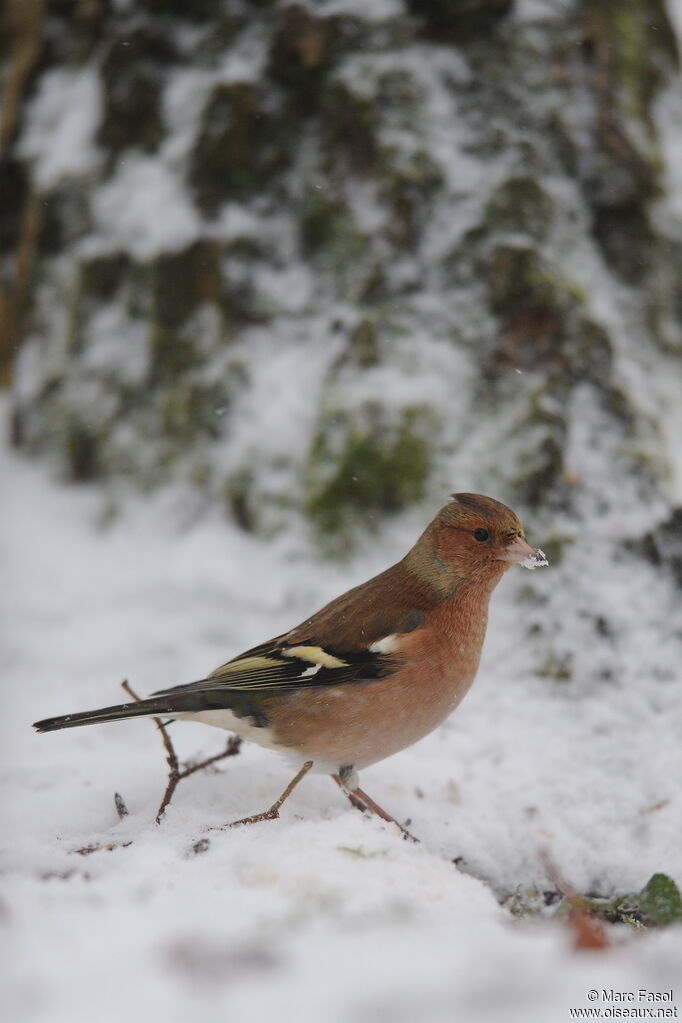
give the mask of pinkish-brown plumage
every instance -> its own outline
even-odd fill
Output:
[[[267,696],[263,707],[271,725],[274,746],[296,752],[305,760],[312,759],[318,769],[331,771],[344,765],[361,769],[409,746],[436,728],[457,706],[475,679],[486,630],[489,598],[496,584],[513,562],[506,559],[510,546],[519,542],[518,561],[536,553],[524,542],[522,528],[515,514],[497,501],[473,495],[459,495],[439,513],[404,559],[370,581],[341,596],[278,641],[281,649],[310,643],[342,655],[386,641],[388,669],[381,678]],[[475,540],[475,529],[487,529],[488,541]]]
[[[199,720],[232,730],[243,737],[294,756],[304,766],[295,781],[311,767],[328,772],[346,789],[353,803],[386,815],[357,786],[356,770],[376,762],[416,742],[439,725],[456,708],[475,678],[486,630],[489,597],[505,571],[514,563],[545,564],[544,555],[527,545],[518,517],[506,506],[483,495],[457,494],[436,516],[414,546],[398,564],[340,596],[287,633],[224,664],[204,680],[160,692],[146,701],[36,723],[40,731],[146,714]]]

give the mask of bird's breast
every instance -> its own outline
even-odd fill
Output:
[[[381,678],[286,692],[267,701],[266,712],[278,744],[318,762],[338,766],[352,764],[360,768],[378,761],[414,743],[435,729],[457,706],[470,687],[476,674],[486,627],[486,609],[485,605],[466,614],[464,619],[446,608],[433,613],[422,628],[401,636],[391,652],[393,667]]]

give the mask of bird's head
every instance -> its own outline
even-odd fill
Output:
[[[517,515],[502,503],[483,495],[461,493],[452,495],[452,500],[441,509],[425,532],[414,550],[420,553],[420,560],[429,555],[433,558],[442,582],[447,574],[453,580],[487,582],[494,586],[506,569],[515,563],[533,568],[548,564],[543,552],[530,546],[525,539],[523,529]]]

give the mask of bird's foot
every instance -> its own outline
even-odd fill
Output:
[[[223,830],[243,825],[252,824],[267,820],[271,820],[279,818],[279,808],[274,806],[263,812],[256,814],[234,821],[222,826],[219,830]]]
[[[251,824],[280,818],[279,811],[282,805],[288,798],[299,783],[313,766],[313,761],[306,761],[296,775],[269,809],[260,813],[249,816],[227,824],[215,830],[223,830],[237,826]]]
[[[348,788],[342,776],[334,774],[332,778],[342,790],[352,805],[363,813],[374,814],[388,823],[394,824],[400,831],[404,839],[418,844],[420,840],[410,833],[405,827],[386,811],[358,786],[352,789]]]

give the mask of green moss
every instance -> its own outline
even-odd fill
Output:
[[[211,468],[207,460],[199,454],[192,462],[188,476],[189,481],[192,488],[198,491],[203,491],[207,489],[210,484],[211,478]]]
[[[484,215],[485,224],[494,232],[516,232],[525,233],[535,238],[545,237],[551,223],[553,204],[549,196],[532,177],[514,177],[502,184],[488,201]]]
[[[206,386],[181,378],[161,394],[159,400],[159,425],[165,440],[170,439],[181,442],[178,446],[179,452],[189,447],[198,438],[214,439],[220,436],[220,420],[228,404],[228,397],[223,387],[219,384]]]
[[[605,57],[609,64],[612,79],[618,90],[617,100],[621,103],[625,114],[644,120],[648,119],[651,103],[664,78],[666,68],[677,63],[677,48],[673,30],[667,15],[664,0],[603,0],[598,4],[590,4],[590,17],[600,22],[604,32],[608,34],[608,52]]]
[[[555,272],[544,263],[534,248],[521,245],[499,244],[491,252],[489,267],[489,281],[491,308],[496,312],[506,312],[511,305],[522,303],[529,305],[543,306],[549,309],[557,309],[568,304],[585,303],[586,293],[580,286]]]
[[[349,274],[354,275],[361,266],[368,247],[368,238],[357,226],[343,201],[330,198],[323,190],[314,189],[305,197],[301,214],[301,244],[306,255],[323,257],[332,272],[343,278]]]
[[[306,510],[322,536],[346,535],[351,527],[362,520],[366,525],[375,513],[385,514],[398,511],[423,497],[431,465],[430,437],[434,427],[433,417],[430,411],[422,407],[405,408],[395,422],[388,424],[379,406],[367,405],[361,414],[339,422],[331,416],[313,442],[308,468]]]
[[[643,493],[658,489],[666,478],[669,471],[669,464],[663,455],[659,452],[655,452],[638,444],[635,438],[628,438],[625,442],[619,445],[614,454],[628,464],[627,475],[638,480],[640,489]]]
[[[149,354],[150,382],[154,384],[168,380],[177,380],[186,372],[197,367],[200,363],[201,359],[195,345],[177,329],[157,323],[152,326],[149,337]]]
[[[349,215],[343,202],[332,198],[319,187],[306,194],[302,206],[300,220],[301,241],[306,254],[312,255],[325,248],[331,247],[349,231]]]
[[[366,318],[361,320],[351,332],[349,340],[349,359],[360,368],[368,368],[376,365],[379,360],[377,331],[375,321]]]
[[[506,311],[510,304],[522,300],[530,293],[538,300],[546,300],[551,296],[548,287],[540,287],[541,279],[538,271],[539,265],[538,257],[534,249],[528,247],[507,245],[497,245],[490,255],[488,281],[491,307],[494,312],[499,313]]]
[[[388,208],[387,232],[390,240],[397,245],[411,248],[416,244],[420,234],[422,225],[427,219],[431,203],[438,189],[444,183],[441,170],[430,155],[423,151],[416,153],[409,166],[388,171],[388,180],[382,191],[382,197]],[[384,164],[385,151],[382,151],[382,167]],[[383,167],[385,177],[387,168]]]
[[[584,306],[587,302],[587,293],[584,287],[573,281],[555,272],[545,268],[540,270],[538,274],[538,280],[545,284],[549,285],[553,293],[557,298],[558,302],[571,302]]]
[[[492,380],[507,378],[511,367],[545,372],[550,380],[552,397],[564,400],[571,382],[590,378],[602,388],[608,383],[612,364],[612,346],[606,329],[588,317],[585,311],[587,297],[582,287],[562,276],[544,263],[534,249],[528,246],[504,244],[494,247],[489,260],[489,305],[499,319],[500,325],[495,348],[487,368],[487,376]]]
[[[546,678],[558,682],[566,682],[571,680],[573,676],[573,654],[567,653],[562,655],[552,652],[546,659],[543,665],[536,669],[535,674],[542,678]]]
[[[542,549],[545,553],[550,565],[553,566],[560,564],[563,559],[566,549],[576,542],[574,536],[562,534],[551,534],[548,536],[543,536],[540,545]]]
[[[584,182],[588,200],[605,222],[598,226],[597,240],[614,235],[613,243],[606,251],[607,257],[619,255],[618,265],[628,258],[618,251],[618,221],[621,208],[630,234],[636,224],[646,228],[645,204],[660,191],[661,163],[657,148],[656,131],[652,110],[656,94],[679,62],[675,35],[666,12],[664,0],[603,0],[599,4],[583,0],[585,51],[594,66],[594,75],[598,85],[596,96],[599,109],[591,167]],[[617,219],[611,227],[608,211]],[[625,250],[629,243],[624,239],[620,244]],[[646,229],[641,239],[646,240]]]

